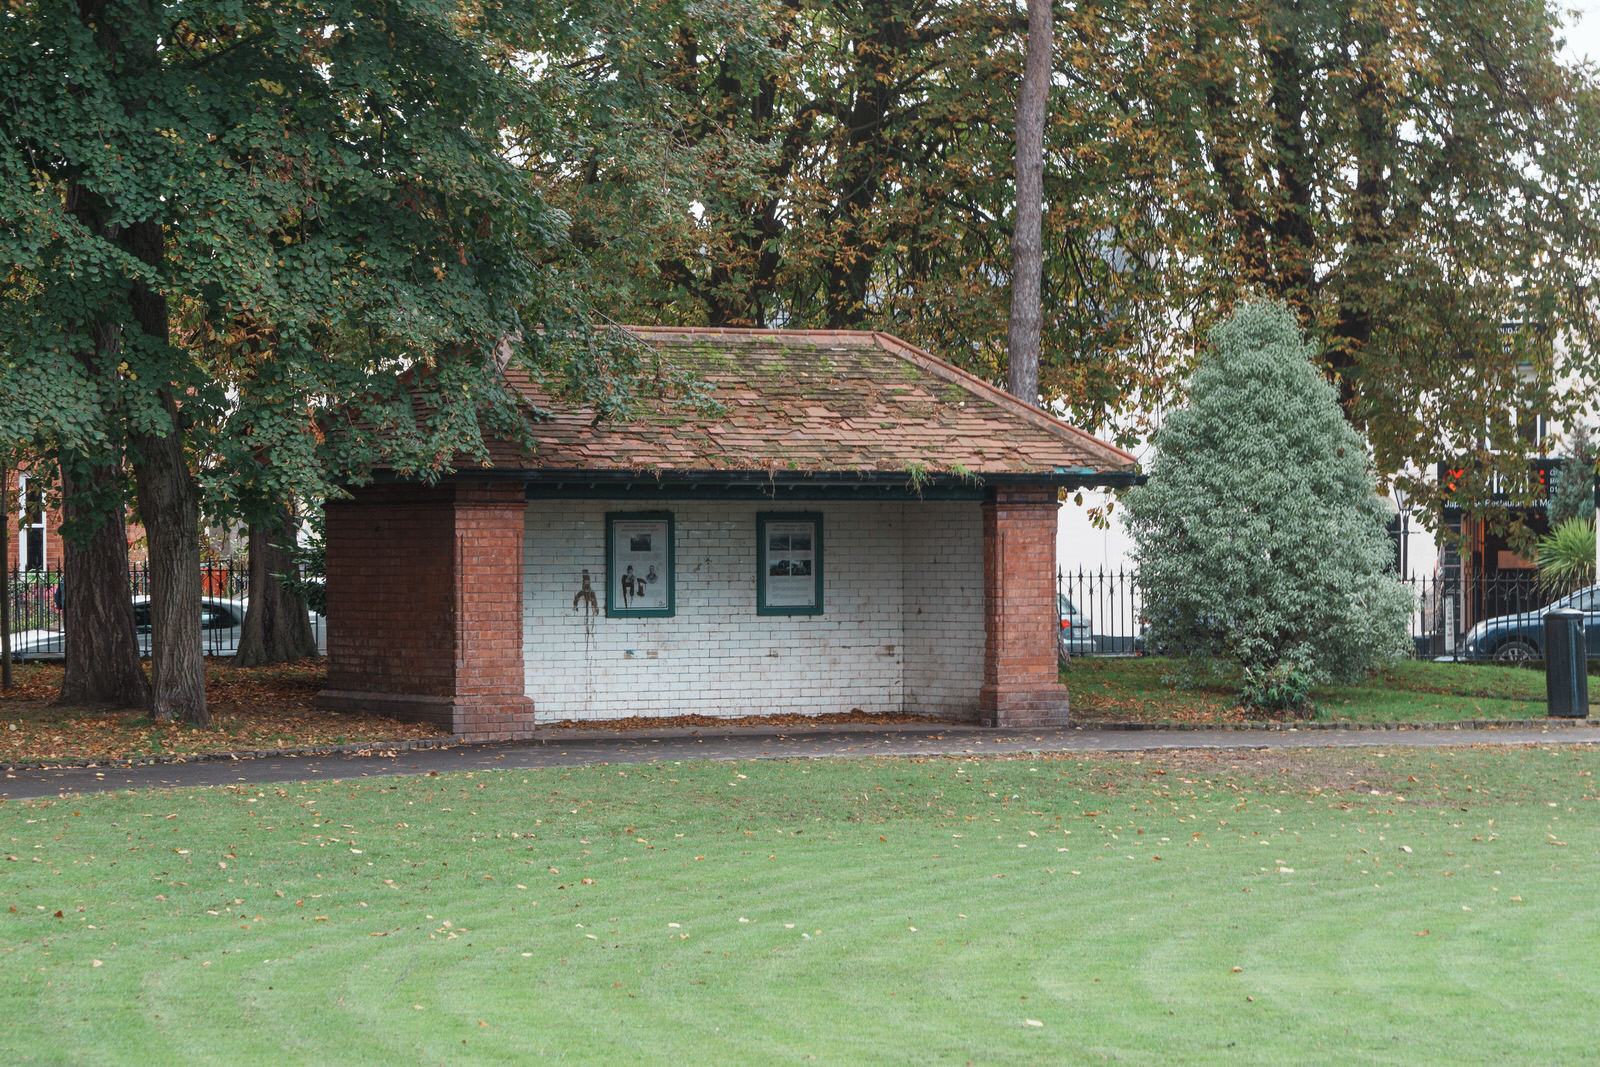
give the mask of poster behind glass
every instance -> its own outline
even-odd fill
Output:
[[[611,520],[611,550],[608,606],[613,613],[633,614],[637,613],[670,614],[672,607],[671,584],[671,527],[669,518],[615,518]]]
[[[816,517],[774,516],[765,518],[762,524],[762,607],[769,610],[814,610],[820,607],[820,523]]]

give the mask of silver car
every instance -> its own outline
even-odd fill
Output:
[[[245,599],[203,597],[201,601],[201,638],[203,654],[218,656],[236,655],[248,603]],[[60,659],[64,657],[64,634],[61,629],[25,631],[11,636],[12,659]],[[140,597],[133,600],[136,637],[141,657],[149,657],[152,628],[149,597]],[[326,637],[325,619],[314,612],[308,612],[310,622],[317,637],[318,653],[325,653]]]
[[[1060,626],[1058,633],[1058,657],[1064,660],[1070,655],[1092,654],[1100,651],[1094,634],[1091,619],[1079,611],[1065,595],[1058,593],[1057,601]]]

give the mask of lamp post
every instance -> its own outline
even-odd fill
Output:
[[[1409,518],[1408,501],[1404,491],[1397,485],[1392,487],[1390,493],[1397,510],[1397,531],[1398,537],[1397,568],[1401,579],[1409,578]]]

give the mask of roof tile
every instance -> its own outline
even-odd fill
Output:
[[[553,413],[533,426],[538,452],[521,456],[505,444],[491,449],[493,465],[501,469],[682,470],[704,469],[766,471],[780,465],[805,472],[924,469],[990,474],[1047,473],[1067,468],[1104,472],[1133,470],[1135,458],[896,338],[877,332],[696,329],[629,327],[640,339],[660,349],[669,361],[703,378],[724,410],[720,416],[693,410],[668,399],[645,405],[645,413],[628,422],[593,422],[593,411],[561,407],[552,396],[519,375],[511,381],[532,403]]]

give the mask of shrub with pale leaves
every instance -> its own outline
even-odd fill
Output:
[[[1148,483],[1125,494],[1125,519],[1132,535],[1152,640],[1184,655],[1235,661],[1257,678],[1292,671],[1311,685],[1354,678],[1407,651],[1412,595],[1392,572],[1393,554],[1364,439],[1346,421],[1332,387],[1313,367],[1314,352],[1286,307],[1266,302],[1244,305],[1210,334],[1210,345],[1190,384],[1187,406],[1170,413],[1156,436]]]

